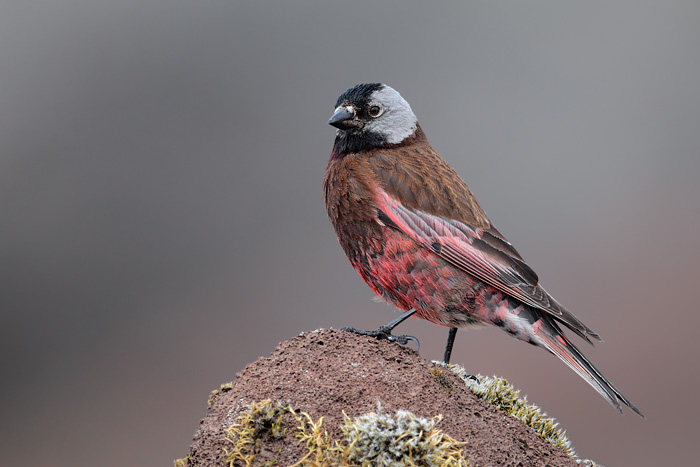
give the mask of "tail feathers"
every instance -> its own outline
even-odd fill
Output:
[[[563,324],[574,332],[591,345],[594,345],[590,338],[592,338],[600,342],[604,342],[600,335],[587,326],[551,296],[547,294],[552,307],[558,311],[558,314],[552,313],[547,310],[544,310],[557,320]],[[546,294],[543,288],[542,291]]]
[[[621,402],[643,418],[645,417],[567,338],[553,319],[548,316],[541,316],[541,325],[535,327],[535,333],[540,339],[540,343],[548,350],[559,358],[572,369],[605,398],[612,405],[622,414]]]

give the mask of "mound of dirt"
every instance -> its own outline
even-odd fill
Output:
[[[279,344],[272,354],[246,366],[230,385],[225,385],[211,397],[209,410],[196,433],[187,457],[179,465],[206,467],[227,465],[234,450],[247,454],[251,465],[289,466],[296,463],[309,454],[309,444],[294,431],[303,411],[316,423],[323,416],[322,430],[327,430],[330,440],[344,440],[342,426],[349,419],[377,411],[379,400],[383,413],[391,414],[402,409],[427,419],[443,416],[435,427],[457,441],[466,442],[461,448],[469,466],[578,466],[577,462],[558,448],[540,438],[525,424],[477,398],[453,372],[422,359],[414,350],[389,342],[336,330],[321,330],[306,333]],[[240,417],[250,410],[251,405],[268,399],[287,404],[294,412],[276,412],[273,417],[278,422],[275,434],[269,419],[249,431],[254,443],[245,445],[240,431],[245,425]],[[245,465],[246,461],[238,460],[232,465]],[[226,431],[238,423],[237,431]]]

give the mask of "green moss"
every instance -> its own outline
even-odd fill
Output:
[[[521,420],[528,426],[534,430],[536,434],[546,441],[560,448],[582,465],[590,467],[601,467],[591,460],[582,460],[578,458],[563,430],[559,429],[559,425],[554,418],[548,416],[538,406],[528,403],[526,397],[521,397],[519,390],[510,385],[506,379],[495,377],[491,378],[476,374],[477,381],[469,377],[465,369],[458,365],[435,361],[435,363],[449,369],[459,376],[465,383],[478,397],[510,415]]]
[[[564,431],[558,429],[559,424],[552,418],[543,413],[539,407],[533,404],[528,404],[527,397],[520,397],[520,391],[512,386],[503,378],[491,378],[476,374],[477,381],[468,377],[464,368],[450,363],[446,367],[458,375],[477,396],[492,405],[522,421],[536,432],[540,437],[563,450],[572,457],[576,456]]]
[[[174,460],[174,467],[186,467],[188,462],[189,457],[190,459],[190,454],[189,454],[184,458]]]
[[[297,425],[293,429],[294,437],[306,447],[308,453],[291,467],[399,466],[435,466],[456,467],[467,466],[461,447],[466,443],[456,441],[435,427],[442,417],[438,416],[430,420],[416,416],[410,412],[401,410],[392,415],[383,413],[379,404],[376,412],[369,413],[352,419],[345,414],[342,429],[345,439],[338,440],[332,439],[323,427],[323,416],[316,421],[308,414],[295,412],[288,403],[273,403],[268,399],[253,404],[239,415],[237,423],[225,430],[225,439],[231,446],[225,450],[229,466],[240,465],[251,466],[255,458],[258,444],[263,433],[269,432],[273,438],[285,438],[288,431],[282,416],[290,413]],[[276,465],[275,459],[265,465]]]
[[[348,465],[338,461],[337,451],[339,444],[337,441],[331,440],[326,430],[322,429],[323,417],[320,417],[318,421],[314,422],[311,416],[304,412],[299,414],[295,413],[294,415],[298,425],[295,431],[295,437],[300,441],[305,444],[308,452],[304,457],[290,467],[304,466],[315,467],[333,467],[339,465]]]
[[[229,382],[229,383],[222,384],[220,388],[212,391],[208,401],[208,405],[212,407],[215,397],[222,393],[224,393],[229,391],[234,388],[234,384],[233,382]]]
[[[277,402],[274,406],[270,398],[251,405],[248,410],[242,412],[238,418],[238,422],[226,429],[224,439],[232,444],[231,449],[225,449],[227,458],[226,463],[231,466],[242,462],[249,467],[255,458],[257,444],[263,433],[270,431],[273,438],[278,439],[283,438],[286,434],[286,428],[282,428],[282,418],[285,413],[294,413],[288,402]]]
[[[433,380],[440,384],[444,388],[446,392],[450,393],[454,390],[454,385],[452,381],[445,375],[444,371],[434,368],[428,370]]]

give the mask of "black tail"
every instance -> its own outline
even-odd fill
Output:
[[[535,333],[540,340],[540,344],[563,361],[605,398],[612,405],[622,414],[621,402],[643,418],[645,417],[567,338],[553,318],[541,312],[530,309],[533,314],[533,328]],[[524,317],[523,312],[519,316]]]

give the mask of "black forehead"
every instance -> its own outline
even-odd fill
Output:
[[[345,91],[338,99],[335,108],[345,102],[357,104],[366,104],[371,94],[376,91],[382,88],[384,84],[378,83],[370,83],[364,84],[357,85]]]

